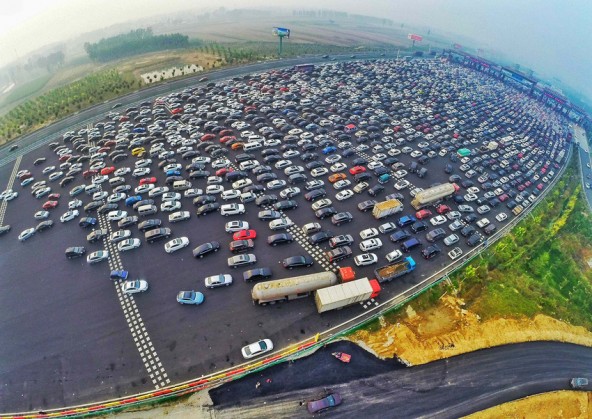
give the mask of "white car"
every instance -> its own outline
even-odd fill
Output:
[[[95,201],[101,200],[107,197],[108,196],[108,192],[106,191],[98,191],[93,193],[92,198]]]
[[[492,209],[487,205],[483,205],[477,208],[477,212],[480,214],[484,214],[490,211]]]
[[[430,223],[434,226],[440,225],[445,223],[447,222],[447,218],[441,214],[430,219]]]
[[[110,221],[118,221],[124,218],[128,215],[127,211],[117,210],[113,210],[115,211],[110,211],[107,215],[107,220]]]
[[[397,226],[396,223],[392,222],[388,222],[381,224],[378,229],[382,234],[387,234],[395,230],[396,230]]]
[[[203,190],[199,188],[191,188],[186,190],[185,190],[183,195],[187,198],[197,197],[198,196],[203,195]]]
[[[133,294],[143,292],[147,290],[148,288],[148,282],[144,280],[138,279],[139,280],[126,281],[122,284],[121,288],[123,293],[128,294]]]
[[[60,217],[60,221],[63,223],[70,221],[74,219],[79,216],[79,211],[76,209],[72,209],[74,210],[70,210],[65,213]]]
[[[224,286],[228,286],[232,284],[233,280],[232,275],[228,274],[221,274],[217,275],[209,276],[205,278],[204,283],[206,288],[214,288]]]
[[[117,243],[131,237],[131,231],[129,230],[117,230],[110,234],[109,241],[112,243]]]
[[[148,167],[139,167],[141,168],[137,168],[132,172],[132,176],[136,177],[136,178],[145,176],[151,173],[151,169]]]
[[[500,213],[495,217],[498,222],[500,222],[505,221],[508,217],[506,213]]]
[[[87,257],[87,263],[92,264],[98,263],[109,258],[109,252],[106,250],[99,250],[101,251],[97,251],[90,253]]]
[[[473,194],[477,194],[481,191],[480,190],[478,187],[474,186],[467,188],[467,192]]]
[[[283,187],[286,186],[286,181],[284,180],[278,179],[270,181],[266,185],[266,189],[271,190],[278,189]]]
[[[371,265],[377,263],[378,259],[377,255],[373,253],[366,253],[358,255],[354,258],[354,262],[358,267]]]
[[[188,211],[178,211],[171,214],[170,214],[168,218],[170,223],[174,223],[190,219],[190,212]]]
[[[380,249],[383,245],[381,240],[378,238],[370,238],[359,243],[359,247],[361,251],[366,252],[368,252],[372,250]]]
[[[142,194],[146,192],[148,192],[156,187],[154,184],[143,184],[145,185],[140,185],[134,189],[135,193],[136,194]]]
[[[47,174],[55,170],[55,166],[48,166],[42,170],[42,174]]]
[[[328,164],[333,164],[341,160],[341,155],[337,154],[333,154],[335,155],[331,155],[325,158],[325,162]]]
[[[161,198],[163,202],[168,201],[179,201],[181,198],[181,194],[177,192],[165,192],[161,197]]]
[[[186,237],[179,237],[181,238],[176,238],[168,242],[164,245],[165,251],[168,253],[172,253],[177,251],[189,245],[189,239]]]
[[[169,192],[169,187],[165,186],[161,186],[159,187],[154,187],[153,189],[149,190],[149,197],[152,198],[162,195],[168,192]]]
[[[294,225],[290,218],[285,217],[270,221],[268,225],[271,230],[279,230],[286,229]]]
[[[84,203],[79,199],[74,199],[68,203],[68,208],[71,209],[75,209],[80,207]]]
[[[454,260],[461,256],[462,254],[463,253],[461,248],[460,247],[456,247],[449,252],[448,251],[448,256],[453,260]]]
[[[218,184],[213,184],[215,185],[208,185],[206,188],[205,193],[208,195],[213,195],[220,194],[224,191],[224,187],[223,186]]]
[[[181,202],[177,201],[165,201],[161,203],[160,210],[163,212],[171,212],[179,210],[181,207]]]
[[[18,192],[14,191],[9,193],[4,197],[4,201],[6,202],[10,201],[14,199],[19,196]]]
[[[103,183],[107,181],[108,180],[108,176],[106,175],[97,175],[93,177],[92,182],[93,184],[98,185]]]
[[[226,216],[241,214],[245,214],[245,206],[242,204],[236,203],[233,203],[229,204],[225,204],[220,207],[220,214]]]
[[[137,168],[141,168],[149,166],[152,162],[152,160],[150,159],[142,159],[135,162],[135,167]]]
[[[229,233],[232,233],[237,232],[243,230],[247,230],[251,227],[247,221],[233,220],[234,221],[227,222],[225,225],[225,231]]]
[[[458,242],[459,240],[459,236],[455,234],[452,234],[444,238],[444,243],[446,246],[450,246]]]
[[[390,263],[392,263],[402,258],[403,255],[401,251],[397,249],[395,249],[387,254],[386,257],[387,261]]]
[[[280,192],[280,197],[284,199],[289,199],[300,194],[301,192],[300,188],[296,187],[288,187]]]
[[[121,192],[119,193],[114,193],[110,195],[107,199],[107,202],[110,203],[114,203],[118,202],[127,198],[127,196],[125,193]]]
[[[318,167],[313,169],[312,169],[310,173],[311,173],[311,176],[315,177],[319,177],[324,175],[328,173],[328,169],[325,167]]]
[[[470,202],[474,201],[478,199],[478,196],[475,194],[472,193],[468,193],[464,195],[464,200],[468,202]]]
[[[346,169],[347,167],[346,163],[338,162],[329,167],[331,171],[331,172],[336,173],[340,172]]]
[[[378,236],[379,233],[377,229],[375,228],[367,228],[369,229],[365,229],[360,232],[360,237],[364,240],[377,236]]]
[[[141,244],[141,240],[137,238],[127,238],[117,244],[117,247],[120,252],[123,252],[138,248]]]
[[[38,211],[34,214],[34,218],[37,220],[47,219],[49,216],[50,215],[49,211],[41,210],[42,211]]]
[[[409,181],[405,179],[402,179],[398,181],[394,184],[395,189],[400,190],[407,188],[410,184],[410,182]]]
[[[28,228],[19,234],[18,239],[18,240],[22,242],[28,239],[34,235],[35,235],[36,231],[35,228]]]
[[[398,170],[398,171],[394,173],[394,177],[397,177],[395,178],[400,179],[406,176],[408,172],[405,170]]]
[[[123,167],[118,169],[114,172],[114,176],[116,177],[120,177],[131,172],[131,169],[128,167]]]
[[[446,216],[449,220],[454,220],[458,219],[462,217],[462,214],[458,211],[451,211],[447,213]]]
[[[346,200],[350,198],[354,195],[354,192],[350,189],[345,189],[343,190],[342,190],[335,195],[335,197],[338,201],[342,201]]]
[[[262,354],[273,350],[273,342],[269,339],[264,339],[243,347],[240,351],[245,359],[249,359],[258,356]]]
[[[336,190],[340,190],[345,188],[351,185],[351,181],[348,179],[343,179],[334,183],[333,186]]]
[[[222,192],[221,197],[223,200],[227,200],[236,199],[240,197],[241,193],[239,190],[233,189],[229,189],[231,190],[226,190]]]

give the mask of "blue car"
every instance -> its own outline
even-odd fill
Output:
[[[323,154],[329,154],[333,153],[338,149],[334,146],[328,146],[322,150]]]
[[[137,196],[131,196],[126,199],[125,204],[126,206],[130,207],[134,205],[136,203],[142,200],[142,197],[139,195],[135,195]]]
[[[204,296],[201,292],[191,291],[180,291],[177,295],[177,301],[181,304],[191,304],[198,305],[204,302]]]
[[[79,222],[79,226],[85,228],[91,227],[97,224],[97,219],[92,217],[83,217]]]
[[[180,176],[181,174],[182,173],[178,170],[172,169],[174,170],[169,170],[166,172],[166,176]]]
[[[132,132],[137,133],[145,133],[146,131],[146,129],[142,127],[137,127],[133,129]]]
[[[398,222],[397,220],[397,225],[401,228],[415,223],[417,220],[414,216],[410,215],[406,215],[399,218]]]
[[[110,278],[113,279],[117,279],[126,280],[128,277],[128,271],[124,270],[112,270],[110,274]]]

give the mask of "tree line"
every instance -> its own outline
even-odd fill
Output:
[[[94,61],[99,62],[105,62],[135,55],[162,50],[170,49],[185,48],[189,46],[189,40],[188,36],[178,33],[162,35],[154,35],[151,28],[140,28],[127,33],[108,38],[104,38],[96,43],[85,43],[84,48],[89,57]]]

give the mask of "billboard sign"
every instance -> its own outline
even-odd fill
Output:
[[[280,37],[288,37],[289,39],[290,31],[290,30],[286,28],[275,27],[273,30],[273,34]]]
[[[419,35],[413,34],[408,34],[408,39],[414,41],[422,41],[423,39],[423,37]]]

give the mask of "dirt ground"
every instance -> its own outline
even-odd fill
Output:
[[[532,417],[533,414],[539,417],[563,419],[584,419],[592,417],[592,393],[586,392],[559,391],[555,392],[532,396],[485,410],[465,417],[465,419],[508,419]]]

